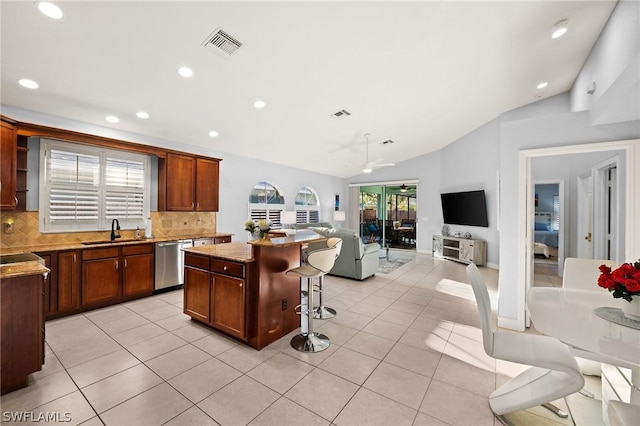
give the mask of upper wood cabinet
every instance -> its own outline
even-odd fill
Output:
[[[219,191],[219,160],[210,158],[192,156],[183,154],[167,153],[166,158],[159,160],[159,189],[158,210],[163,211],[218,211],[219,205],[218,199]]]
[[[11,124],[3,121],[1,123],[0,146],[0,210],[15,210],[17,204],[16,191],[17,147],[16,127]]]

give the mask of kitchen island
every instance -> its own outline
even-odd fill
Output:
[[[299,327],[300,320],[294,308],[300,303],[300,278],[286,275],[287,270],[300,266],[302,249],[310,242],[324,240],[324,237],[312,231],[304,230],[292,235],[264,240],[254,240],[247,243],[239,242],[185,249],[185,261],[184,312],[196,320],[219,330],[259,350]]]
[[[0,333],[2,340],[0,359],[1,359],[1,387],[0,394],[4,394],[27,386],[29,382],[29,374],[41,370],[44,359],[44,338],[43,285],[50,270],[44,266],[44,260],[31,253],[25,253],[14,255],[0,255]]]

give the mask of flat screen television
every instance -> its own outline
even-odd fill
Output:
[[[488,221],[485,194],[484,190],[449,193],[442,193],[441,198],[444,223],[449,224],[488,227]]]

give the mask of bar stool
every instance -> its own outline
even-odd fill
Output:
[[[318,282],[317,286],[319,295],[318,302],[319,300],[319,306],[313,308],[313,319],[329,319],[335,317],[336,313],[335,309],[329,307],[325,307],[322,302],[323,284],[323,276],[320,276]],[[328,248],[337,247],[336,259],[339,255],[341,250],[342,244],[342,238],[331,237],[326,242]]]
[[[300,277],[307,279],[307,287],[308,301],[306,311],[301,312],[302,315],[307,315],[308,321],[308,332],[299,334],[293,337],[291,341],[291,346],[298,351],[307,352],[319,352],[329,347],[330,341],[328,337],[320,333],[314,332],[313,321],[313,302],[313,278],[322,276],[331,270],[337,257],[338,247],[320,249],[309,253],[307,260],[307,264],[288,270],[285,274],[294,274]]]

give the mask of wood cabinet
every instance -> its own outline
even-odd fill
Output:
[[[0,283],[0,299],[1,303],[0,320],[0,331],[2,338],[0,359],[1,359],[1,395],[10,392],[28,385],[28,374],[41,370],[44,359],[44,336],[43,295],[44,275],[36,274],[2,279]]]
[[[137,244],[126,246],[86,249],[82,251],[81,303],[83,308],[98,305],[104,305],[116,303],[136,297],[147,296],[153,294],[154,282],[154,263],[153,244]]]
[[[211,301],[212,309],[211,324],[226,332],[242,339],[246,338],[246,327],[245,264],[225,260],[211,259],[211,270],[216,272],[211,273],[212,297]]]
[[[59,313],[76,310],[79,306],[80,302],[80,255],[78,251],[67,251],[59,252],[57,256],[56,291],[56,296],[57,304],[55,312]]]
[[[247,339],[247,295],[246,290],[247,268],[245,263],[185,253],[185,261],[184,312],[192,318],[210,325],[235,337],[245,340]]]
[[[469,264],[473,263],[479,266],[486,264],[486,242],[482,240],[474,240],[462,238],[434,235],[432,243],[433,256],[447,259]]]
[[[110,302],[114,302],[119,299],[121,293],[120,288],[120,268],[121,264],[119,250],[116,246],[111,248],[102,248],[83,250],[82,257],[82,305],[104,304]]]
[[[195,211],[213,211],[217,212],[219,209],[219,160],[215,160],[198,157],[196,161],[195,201]]]
[[[209,258],[201,256],[196,256],[186,253],[185,258],[184,291],[184,313],[199,321],[210,324],[211,320],[211,279],[209,269]]]
[[[159,160],[159,195],[158,206],[159,210],[176,211],[218,211],[219,205],[219,159],[192,156],[187,154],[167,153],[166,158]]]
[[[153,291],[154,287],[154,257],[152,244],[146,244],[142,245],[122,246],[122,254],[124,266],[123,273],[123,295],[125,298],[137,295],[147,295]]]
[[[17,150],[17,146],[16,127],[2,120],[1,124],[0,143],[0,210],[14,210],[17,204],[16,191]]]

